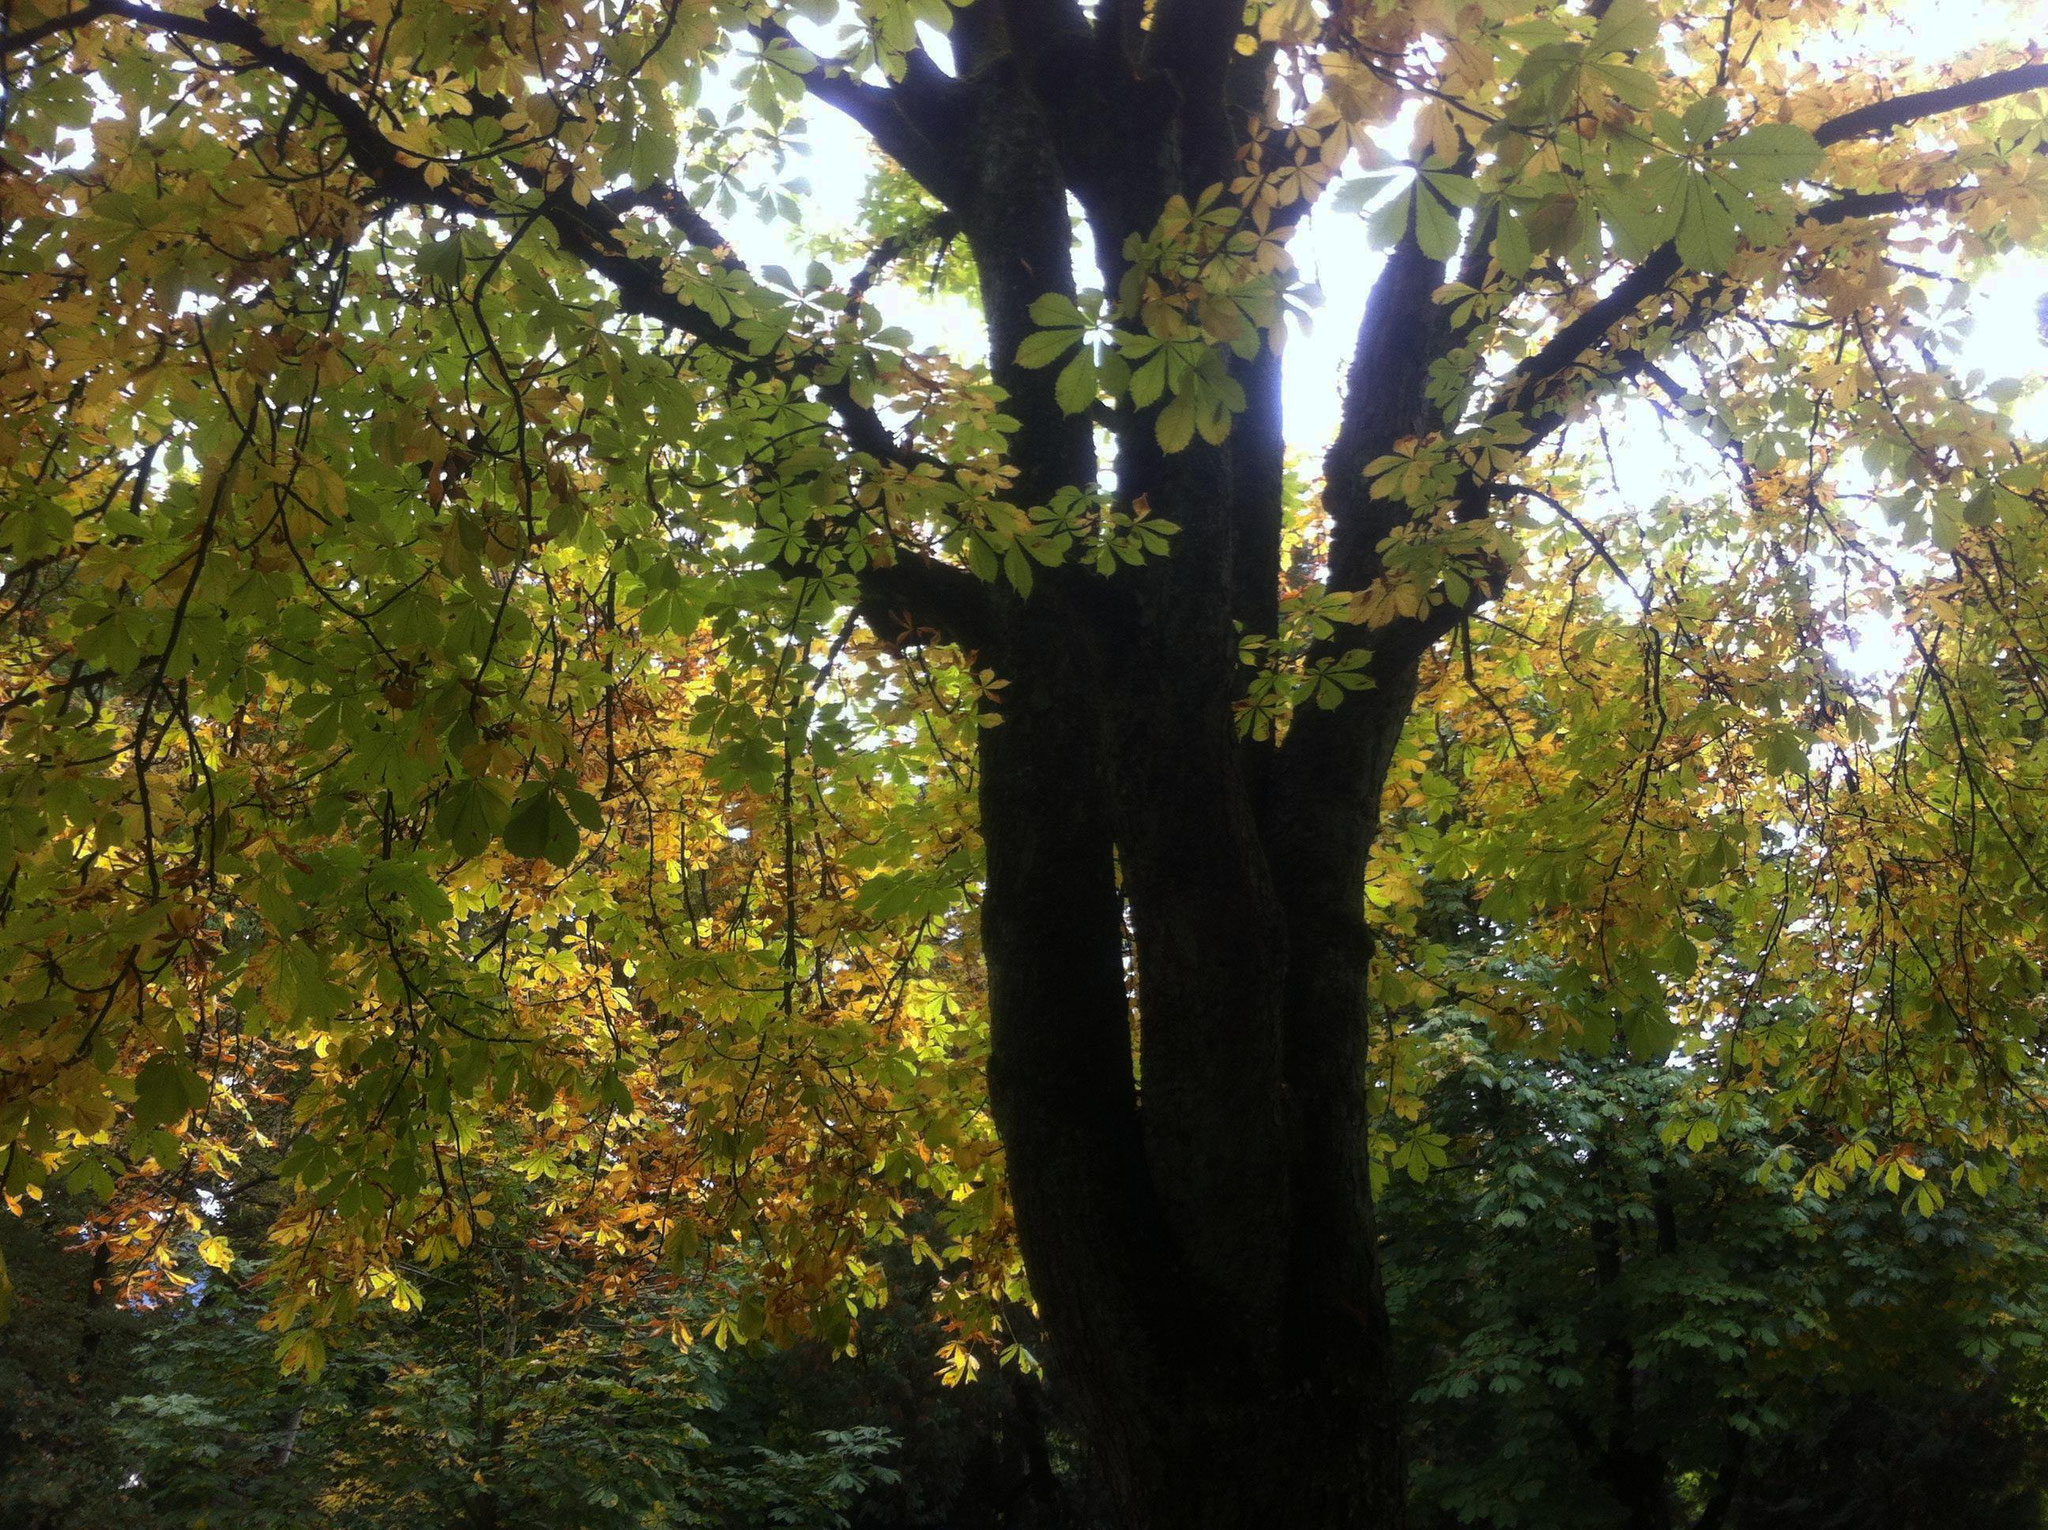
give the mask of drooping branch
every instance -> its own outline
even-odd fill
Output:
[[[1548,383],[1581,361],[1610,331],[1647,301],[1666,291],[1685,269],[1675,245],[1666,243],[1625,276],[1615,288],[1562,329],[1518,369],[1502,394],[1502,408],[1525,407]],[[1935,116],[2048,87],[2048,64],[2035,64],[1998,72],[1945,87],[1903,95],[1861,107],[1822,123],[1813,134],[1822,147],[1884,133]],[[1893,215],[1941,204],[1955,194],[1945,188],[1924,192],[1849,193],[1806,210],[1801,221],[1829,224],[1853,218]]]
[[[629,254],[621,244],[618,217],[598,203],[580,205],[562,188],[548,194],[541,207],[563,250],[614,285],[625,310],[704,338],[737,355],[750,354],[739,338],[667,289],[665,264],[656,258]],[[914,628],[937,630],[950,639],[975,647],[987,630],[986,587],[968,573],[922,554],[903,549],[888,569],[870,567],[857,574],[865,610],[909,613]],[[825,375],[821,357],[798,357],[797,369],[837,416],[848,445],[879,463],[907,467],[934,467],[950,473],[949,464],[900,441],[873,407],[858,400],[849,381]]]
[[[365,203],[387,209],[411,205],[495,222],[514,215],[545,221],[563,251],[616,288],[622,310],[698,339],[739,361],[760,362],[747,338],[669,288],[669,263],[659,255],[635,253],[627,246],[621,206],[647,205],[661,212],[696,246],[715,255],[728,269],[741,269],[727,239],[669,186],[619,198],[579,202],[567,183],[542,191],[537,207],[507,208],[476,174],[460,167],[433,181],[424,162],[398,147],[378,126],[369,109],[310,62],[271,39],[254,20],[219,4],[194,18],[126,0],[105,0],[65,16],[69,31],[110,18],[192,42],[232,49],[290,83],[337,124],[356,172],[369,183]],[[872,567],[859,572],[864,608],[911,615],[917,628],[940,630],[965,642],[987,627],[979,605],[986,593],[972,575],[906,549],[888,569]],[[788,367],[831,408],[850,447],[883,465],[951,469],[943,461],[899,439],[874,408],[858,399],[846,379],[833,376],[823,354],[801,353],[788,359]],[[17,50],[26,34],[17,34],[6,46]],[[43,40],[58,33],[45,27]]]

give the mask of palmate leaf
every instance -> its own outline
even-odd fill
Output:
[[[1823,151],[1808,129],[1792,124],[1764,124],[1748,130],[1719,149],[1717,157],[1726,160],[1728,177],[1745,190],[1753,193],[1787,185],[1810,176],[1820,163]]]
[[[1019,344],[1016,355],[1017,365],[1029,368],[1039,368],[1049,365],[1081,341],[1085,332],[1079,328],[1040,330],[1026,336]]]
[[[1419,177],[1411,196],[1414,208],[1416,240],[1424,253],[1433,259],[1445,260],[1456,250],[1459,236],[1459,224],[1456,209],[1447,204],[1436,191],[1433,177]]]
[[[508,853],[528,858],[543,858],[560,867],[567,867],[575,860],[579,846],[577,823],[550,785],[537,785],[530,788],[513,804],[501,833]]]
[[[1684,182],[1674,236],[1680,256],[1694,270],[1709,273],[1725,272],[1734,255],[1736,243],[1736,218],[1705,175],[1689,173]]]
[[[143,1064],[135,1079],[136,1099],[132,1119],[138,1131],[175,1124],[189,1112],[205,1105],[209,1087],[186,1060],[159,1053]]]
[[[1660,20],[1655,8],[1645,0],[1617,0],[1601,16],[1590,40],[1589,52],[1596,56],[1638,52],[1654,46],[1658,38]]]
[[[461,856],[476,856],[486,849],[506,822],[507,804],[502,790],[493,783],[473,778],[465,778],[452,784],[443,795],[435,820],[436,832]]]
[[[1098,398],[1097,368],[1093,353],[1083,346],[1061,371],[1055,383],[1055,396],[1063,411],[1071,415],[1085,412]]]

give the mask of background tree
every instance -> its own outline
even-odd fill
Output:
[[[2035,872],[2041,484],[1995,393],[1942,375],[1938,288],[2037,228],[2044,65],[2001,56],[1892,68],[1832,4],[1343,5],[1003,1],[815,8],[831,34],[761,5],[26,4],[6,7],[6,510],[6,1191],[125,1188],[122,1254],[146,1266],[173,1209],[270,1140],[292,1199],[275,1230],[286,1363],[316,1368],[318,1323],[402,1290],[406,1241],[465,1246],[483,1223],[461,1166],[492,1118],[529,1113],[537,1179],[586,1154],[594,1173],[554,1211],[607,1251],[748,1266],[716,1332],[849,1335],[910,1191],[944,1200],[961,1340],[996,1338],[1016,1284],[1009,1204],[1051,1350],[1126,1519],[1141,1525],[1397,1525],[1406,1493],[1374,1222],[1368,872],[1426,659],[1506,597],[1523,554],[1549,632],[1587,631],[1577,696],[1539,718],[1564,767],[1464,856],[1498,911],[1563,940],[1562,1008],[1536,1027],[1678,1035],[1885,1129],[1889,1185],[1940,1140],[1967,1183],[2030,1149],[2028,1047],[2040,1021]],[[1316,495],[1290,512],[1279,385],[1293,230],[1355,157],[1393,173],[1359,238],[1386,246]],[[872,262],[851,279],[750,270],[705,214],[751,190],[772,210],[792,111],[809,98],[851,117],[897,165]],[[1731,461],[1660,518],[1597,486],[1602,400],[1633,389],[1696,421]],[[892,257],[963,243],[991,364],[917,350],[868,300]],[[1925,660],[1886,720],[1838,683],[1828,639],[1879,593]],[[1633,622],[1578,625],[1522,519],[1583,534]],[[987,1078],[1010,1204],[970,1085],[982,1048],[963,937],[975,902],[986,969]],[[1758,773],[1804,780],[1804,819],[1729,815]],[[1816,990],[1796,1014],[1777,957],[1788,930]],[[1704,964],[1694,924],[1736,934]],[[916,23],[950,29],[943,65]]]
[[[9,1224],[7,1241],[26,1318],[0,1345],[0,1398],[9,1465],[0,1501],[12,1524],[74,1530],[120,1521],[142,1527],[374,1527],[434,1523],[477,1527],[538,1522],[567,1527],[839,1527],[867,1488],[896,1481],[897,1436],[844,1405],[823,1428],[796,1414],[797,1388],[766,1389],[722,1349],[678,1347],[674,1327],[704,1313],[701,1294],[669,1282],[593,1303],[577,1263],[530,1240],[530,1206],[509,1217],[472,1258],[434,1271],[413,1267],[421,1304],[366,1312],[315,1379],[279,1373],[260,1293],[207,1269],[188,1238],[176,1258],[204,1276],[185,1297],[125,1316],[82,1300],[74,1285],[93,1257],[34,1223]],[[104,1328],[102,1345],[83,1359],[76,1350],[87,1321]]]
[[[80,1242],[72,1233],[81,1209],[59,1198],[0,1224],[0,1253],[10,1273],[14,1308],[0,1350],[0,1510],[31,1530],[69,1530],[70,1526],[104,1522],[117,1512],[119,1476],[106,1468],[109,1415],[131,1372],[136,1320],[118,1308],[110,1259]]]
[[[2044,1481],[2041,1423],[2042,1259],[2037,1198],[2005,1192],[1922,1215],[1867,1180],[1831,1200],[1797,1197],[1776,1152],[1784,1139],[1755,1115],[1696,1152],[1664,1132],[1692,1083],[1679,1069],[1575,1051],[1544,1061],[1493,1050],[1482,1027],[1447,1014],[1423,1030],[1444,1074],[1421,1121],[1440,1139],[1447,1165],[1419,1179],[1396,1173],[1382,1195],[1391,1302],[1410,1420],[1417,1525],[1728,1527],[1756,1525],[2039,1525]]]

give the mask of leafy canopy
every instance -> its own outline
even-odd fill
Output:
[[[477,1164],[510,1165],[621,1282],[663,1261],[720,1272],[730,1299],[697,1330],[721,1341],[812,1331],[841,1344],[884,1285],[873,1243],[902,1238],[952,1272],[942,1296],[963,1340],[993,1338],[1021,1287],[982,1089],[973,733],[1002,722],[1002,679],[976,649],[979,598],[1073,564],[1107,581],[1171,552],[1177,528],[1100,477],[1025,503],[990,370],[888,323],[892,262],[922,263],[959,303],[975,277],[945,217],[895,164],[876,170],[865,231],[818,236],[858,269],[750,267],[712,219],[799,220],[791,154],[815,100],[874,122],[953,15],[939,0],[774,6],[689,0],[218,5],[26,0],[6,8],[0,288],[0,973],[0,1135],[11,1202],[59,1183],[105,1198],[95,1226],[145,1288],[189,1279],[171,1256],[211,1190],[263,1169],[289,1192],[271,1231],[286,1365],[317,1369],[316,1325],[367,1301],[416,1302],[406,1263],[451,1261],[495,1218]],[[1312,299],[1287,251],[1309,209],[1365,213],[1358,240],[1457,262],[1432,302],[1458,341],[1430,380],[1444,422],[1361,467],[1386,521],[1371,581],[1333,588],[1320,509],[1294,504],[1280,622],[1246,633],[1239,728],[1255,744],[1365,689],[1373,636],[1402,621],[1454,632],[1396,770],[1372,894],[1395,950],[1380,976],[1389,1012],[1452,995],[1525,1044],[1689,1050],[1703,1082],[1676,1126],[1695,1147],[1746,1115],[1745,1093],[1848,1123],[1838,1150],[1788,1135],[1784,1172],[1815,1193],[1862,1173],[1922,1203],[2031,1169],[2042,997],[2043,485],[2003,389],[1942,370],[1975,273],[2040,230],[2046,142],[2037,67],[1989,57],[1872,75],[1843,5],[1438,3],[1340,8],[1261,0],[1238,40],[1274,77],[1237,178],[1170,202],[1112,289],[1044,293],[1012,362],[1053,373],[1065,412],[1145,424],[1167,453],[1225,439],[1248,404],[1232,365],[1271,352]],[[1605,471],[1604,427],[1652,428],[1604,401],[1639,385],[1705,466],[1646,505]],[[1503,946],[1482,962],[1426,938],[1412,916],[1429,879],[1466,884]],[[1908,632],[1914,662],[1873,678],[1842,666],[1842,634],[1871,619]],[[1412,1066],[1396,1033],[1385,1058],[1395,1116]]]

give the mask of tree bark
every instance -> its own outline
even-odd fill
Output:
[[[1364,999],[1370,944],[1363,922],[1362,861],[1351,897],[1335,909],[1276,894],[1248,819],[1244,774],[1218,742],[1205,759],[1178,696],[1142,702],[1142,687],[1102,689],[1016,666],[1003,724],[983,741],[983,827],[989,854],[984,932],[991,979],[991,1086],[1026,1258],[1051,1342],[1050,1373],[1079,1411],[1131,1526],[1398,1527],[1403,1494],[1369,1191]],[[1131,809],[1140,785],[1155,789],[1161,810],[1149,826]],[[1135,950],[1126,971],[1126,918]]]
[[[998,590],[987,654],[1010,684],[981,749],[982,828],[988,857],[982,932],[991,981],[991,1091],[1027,1264],[1050,1344],[1049,1371],[1087,1430],[1123,1519],[1140,1530],[1283,1524],[1309,1530],[1399,1530],[1404,1494],[1369,1189],[1364,875],[1380,790],[1426,641],[1390,649],[1369,706],[1296,752],[1240,738],[1233,711],[1247,684],[1238,631],[1274,632],[1281,579],[1282,445],[1277,357],[1232,364],[1249,403],[1224,444],[1161,452],[1151,411],[1124,410],[1112,435],[1118,494],[1180,525],[1170,555],[1106,580],[1084,569],[1046,570],[1029,598]],[[1124,237],[1148,230],[1169,198],[1229,180],[1267,61],[1238,59],[1229,7],[1162,4],[1143,33],[1104,6],[1092,35],[1064,5],[1013,1],[960,12],[955,43],[967,168],[927,180],[960,218],[980,270],[995,378],[1008,391],[1018,504],[1096,480],[1092,429],[1052,398],[1052,375],[1012,364],[1038,295],[1074,291],[1066,196],[1080,200],[1108,289],[1124,276]],[[1414,417],[1426,358],[1385,393],[1373,362],[1353,382],[1390,422]],[[930,118],[950,84],[904,114]]]

